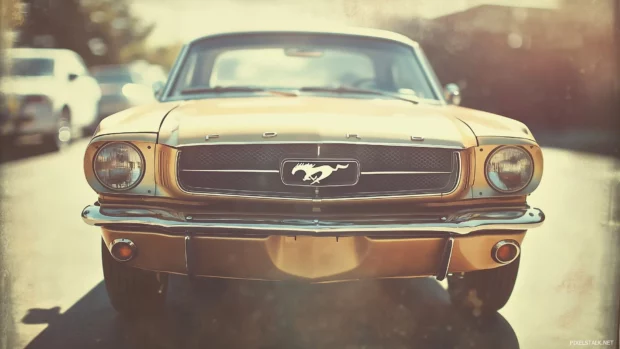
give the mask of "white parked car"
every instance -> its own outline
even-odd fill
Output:
[[[95,79],[91,77],[81,57],[71,50],[61,49],[18,48],[6,50],[9,74],[1,79],[4,106],[0,123],[0,133],[3,139],[13,145],[44,143],[52,149],[59,149],[86,131],[91,131],[96,127],[98,103],[101,97],[101,91]]]

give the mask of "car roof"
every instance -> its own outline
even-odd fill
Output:
[[[7,50],[7,52],[10,57],[29,58],[44,58],[55,59],[61,57],[65,57],[68,55],[75,55],[75,52],[67,49],[60,49],[38,48],[12,48]]]
[[[330,29],[314,27],[297,27],[293,28],[289,27],[281,28],[277,27],[245,28],[238,28],[230,30],[222,31],[198,37],[190,41],[188,45],[210,38],[226,36],[238,36],[253,34],[316,34],[339,35],[353,36],[370,38],[387,40],[397,42],[410,46],[419,47],[418,43],[401,34],[389,31],[377,29],[357,27],[344,27],[338,28],[330,26]]]

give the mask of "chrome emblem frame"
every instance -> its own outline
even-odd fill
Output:
[[[352,186],[357,184],[361,173],[360,170],[360,165],[358,161],[353,159],[286,159],[281,162],[280,174],[281,173],[281,181],[286,185],[295,186],[321,187],[340,186]],[[323,184],[320,182],[332,176],[336,171],[348,169],[353,162],[356,166],[356,172],[351,182],[344,184]],[[298,163],[290,170],[290,175],[294,175],[301,170],[304,174],[304,176],[301,183],[297,184],[290,183],[285,180],[285,164],[289,163],[294,162]],[[316,166],[318,162],[320,166]]]
[[[311,181],[311,185],[315,184],[320,183],[320,181],[330,176],[334,172],[340,169],[347,169],[350,165],[344,165],[338,164],[334,167],[327,165],[319,166],[317,168],[315,164],[305,163],[298,163],[292,170],[291,174],[295,175],[294,174],[300,170],[304,171],[305,175],[302,181]],[[322,174],[319,176],[314,176],[320,173]]]

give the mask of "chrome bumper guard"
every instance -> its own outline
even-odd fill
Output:
[[[546,217],[540,209],[528,207],[497,209],[474,209],[460,210],[446,215],[412,214],[361,215],[352,219],[350,215],[343,218],[325,217],[317,215],[316,218],[266,215],[237,215],[217,213],[192,214],[167,209],[141,208],[109,205],[103,206],[89,205],[82,212],[82,218],[88,225],[107,227],[126,227],[131,230],[150,229],[162,230],[171,234],[186,235],[188,231],[197,234],[223,234],[236,235],[234,233],[273,235],[347,236],[360,235],[406,235],[442,233],[464,235],[474,232],[505,230],[526,230],[540,226]]]

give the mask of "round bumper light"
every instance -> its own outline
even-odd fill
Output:
[[[114,259],[120,262],[126,262],[130,260],[135,256],[137,248],[135,244],[131,240],[125,239],[115,239],[110,245],[110,253]]]
[[[495,244],[492,250],[492,256],[493,260],[499,263],[503,264],[507,264],[512,262],[519,256],[520,252],[519,244],[513,240],[503,240]]]

